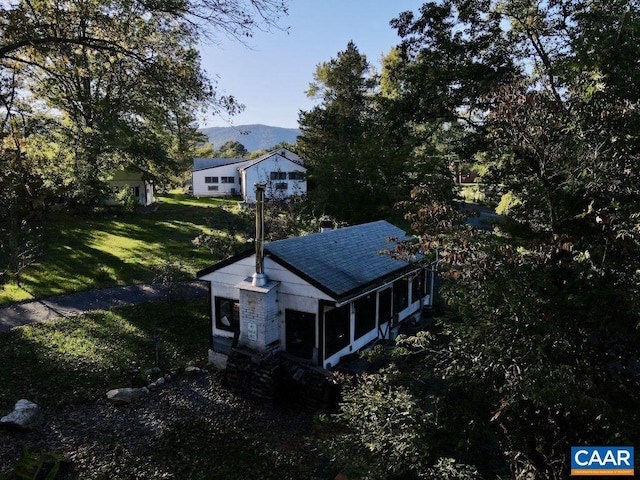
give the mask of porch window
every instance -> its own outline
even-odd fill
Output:
[[[393,313],[392,308],[392,288],[390,287],[386,289],[379,292],[378,312],[379,324],[383,324],[392,320]]]
[[[409,303],[409,281],[407,277],[404,277],[394,282],[393,287],[394,311],[396,314],[407,308]]]
[[[424,274],[424,270],[420,270],[412,279],[411,286],[411,301],[412,303],[416,302],[424,296],[424,282],[425,278]]]
[[[375,293],[372,293],[355,301],[355,340],[375,329],[375,324],[376,300]]]
[[[235,177],[231,176],[232,177],[221,177],[221,183],[235,183]]]
[[[285,309],[286,352],[301,358],[308,359],[312,358],[316,341],[316,323],[314,314],[295,310]]]
[[[346,305],[341,307],[330,310],[325,313],[325,358],[327,358],[349,345],[351,335],[350,324],[350,305]]]
[[[291,180],[304,180],[305,176],[304,172],[298,171],[293,171],[288,173],[288,179]]]
[[[227,331],[234,332],[239,331],[240,327],[239,300],[220,297],[215,297],[215,306],[216,328]]]
[[[208,187],[208,191],[218,191],[219,189],[218,185],[209,185]]]
[[[275,190],[287,190],[288,188],[288,183],[286,182],[277,182],[279,183],[275,183]]]
[[[207,176],[209,177],[205,177],[205,184],[219,183],[218,182],[218,177],[216,176]]]

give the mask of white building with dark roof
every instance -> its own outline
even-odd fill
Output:
[[[287,149],[277,149],[255,159],[209,158],[196,158],[193,163],[192,180],[192,194],[197,197],[217,197],[232,196],[241,197],[246,202],[255,202],[253,187],[255,183],[267,184],[266,195],[271,198],[287,198],[293,196],[307,194],[306,170],[300,157]]]
[[[328,369],[339,363],[343,357],[350,355],[380,339],[392,339],[402,322],[420,315],[424,306],[431,306],[433,295],[433,271],[419,262],[401,260],[380,252],[394,248],[393,238],[399,241],[407,237],[404,231],[382,220],[264,244],[258,239],[256,251],[249,251],[213,265],[197,273],[197,278],[210,282],[211,345],[208,359],[223,368],[233,347],[244,348],[260,353],[285,352],[313,365]]]

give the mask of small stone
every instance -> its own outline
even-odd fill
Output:
[[[164,377],[161,377],[157,379],[155,383],[156,383],[157,386],[163,386],[165,382],[165,381]]]
[[[148,376],[160,373],[160,371],[161,371],[159,367],[153,367],[153,368],[145,370],[144,373],[144,374]]]
[[[107,398],[111,403],[120,405],[123,404],[128,404],[148,394],[149,394],[149,390],[146,386],[141,388],[124,388],[114,389],[107,392]]]
[[[154,382],[155,383],[151,383],[146,387],[150,390],[155,390],[157,388],[157,384]]]
[[[32,429],[44,424],[44,417],[38,405],[25,399],[19,399],[14,406],[14,411],[0,419],[0,425],[3,425],[25,429]]]
[[[164,377],[165,382],[170,382],[172,380],[172,376],[169,374],[165,374]]]

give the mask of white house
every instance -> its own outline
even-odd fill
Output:
[[[283,351],[313,365],[328,369],[340,362],[341,358],[357,351],[377,340],[392,338],[402,322],[420,314],[424,306],[431,305],[433,294],[433,271],[419,263],[401,260],[379,253],[394,246],[389,238],[406,239],[404,231],[384,221],[370,223],[262,244],[260,232],[257,232],[256,250],[241,254],[215,264],[197,273],[197,278],[208,281],[210,285],[211,343],[209,358],[211,363],[223,368],[233,346],[265,354],[272,352]]]
[[[267,185],[266,193],[268,197],[278,197],[285,198],[293,196],[306,194],[307,189],[306,176],[306,170],[300,157],[287,149],[277,149],[253,160],[241,159],[199,158],[194,159],[192,177],[192,192],[195,197],[218,196],[241,196],[245,202],[255,202],[253,185],[259,183]]]
[[[131,191],[137,200],[138,205],[147,206],[153,203],[154,199],[154,187],[149,175],[141,170],[130,166],[123,166],[115,172],[112,177],[107,183],[111,191],[112,197],[105,200],[105,205],[118,205],[116,197],[123,188],[131,189]]]

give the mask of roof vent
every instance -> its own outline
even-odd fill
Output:
[[[333,222],[329,220],[322,220],[320,223],[320,232],[324,232],[328,231],[333,230]]]

